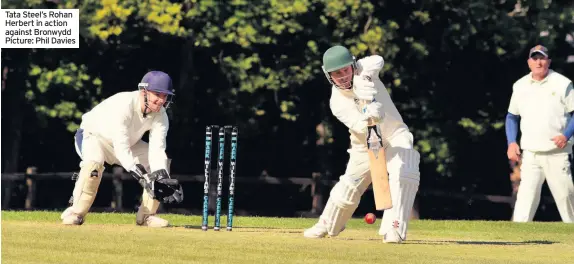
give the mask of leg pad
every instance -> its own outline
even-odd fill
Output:
[[[74,200],[73,202],[72,211],[76,214],[83,217],[87,214],[94,201],[101,181],[102,175],[104,168],[103,164],[98,163],[90,161],[85,161],[87,162],[83,162],[73,193]]]

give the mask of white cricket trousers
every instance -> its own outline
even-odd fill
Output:
[[[81,157],[82,161],[90,160],[104,165],[104,162],[113,165],[121,165],[115,154],[114,150],[112,146],[103,142],[95,135],[82,129],[78,129],[75,136],[75,146],[77,154]],[[150,170],[148,155],[149,146],[147,142],[140,140],[131,147],[132,154],[137,164],[142,164],[149,173]]]
[[[112,146],[103,142],[95,135],[82,129],[78,129],[75,136],[75,147],[78,154],[81,158],[80,166],[81,168],[84,161],[92,161],[104,165],[104,163],[121,165],[115,154],[114,150]],[[136,164],[140,164],[144,166],[147,171],[150,172],[150,167],[148,157],[149,148],[147,143],[141,140],[131,147],[132,154],[135,160]],[[151,196],[148,192],[144,190],[142,196],[142,202],[137,213],[144,215],[155,214],[158,209],[160,203]],[[74,196],[78,196],[82,189],[78,186],[75,186],[74,192]]]
[[[570,162],[568,154],[564,152],[556,153],[543,153],[524,150],[522,154],[521,179],[518,191],[513,217],[513,222],[528,222],[532,221],[539,205],[541,193],[541,189],[545,179],[547,182],[550,190],[554,199],[563,222],[570,223],[574,223],[574,186],[570,166]]]

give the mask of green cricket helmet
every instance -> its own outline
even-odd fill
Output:
[[[357,66],[355,58],[348,49],[342,46],[338,45],[330,48],[324,53],[323,58],[323,63],[322,68],[329,82],[336,87],[340,89],[345,90],[352,88],[352,76],[356,70]],[[336,78],[344,81],[336,84],[330,74],[332,72],[350,66],[352,66],[352,71],[350,75],[341,76],[341,77]]]

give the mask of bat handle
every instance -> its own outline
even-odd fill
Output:
[[[163,182],[164,184],[169,185],[178,185],[179,183],[180,182],[176,179],[164,179]]]
[[[371,100],[361,100],[360,103],[362,112],[365,113],[366,113],[366,109],[367,105],[371,103],[373,101]],[[368,126],[371,127],[375,127],[376,125],[376,124],[372,118],[368,118]]]

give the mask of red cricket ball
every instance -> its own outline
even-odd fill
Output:
[[[370,213],[366,214],[364,219],[367,224],[372,224],[376,221],[376,217],[373,213]]]

